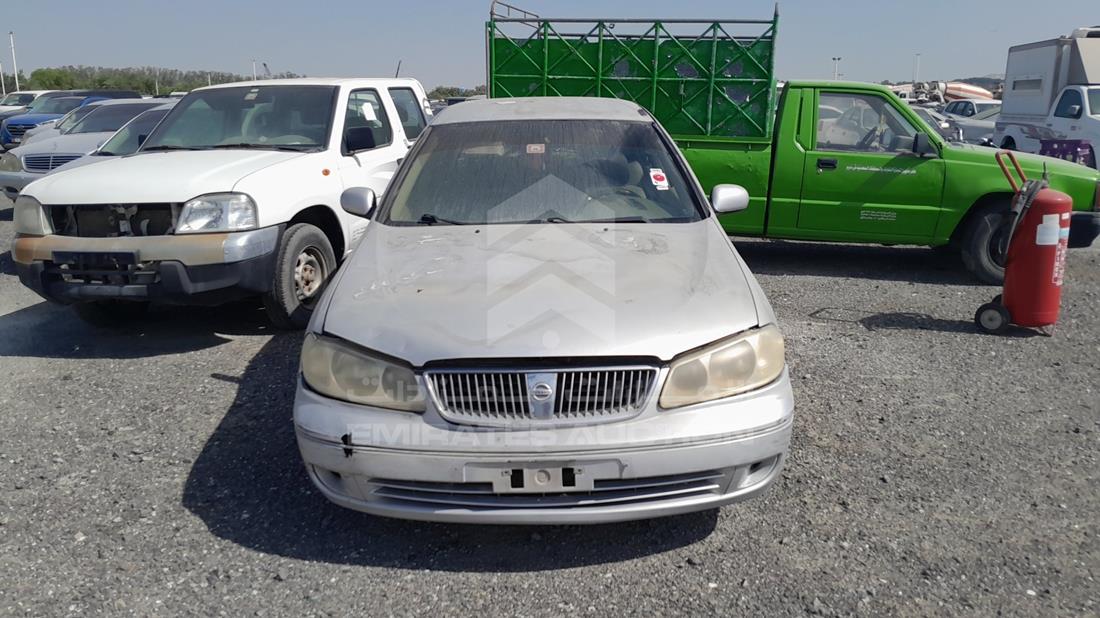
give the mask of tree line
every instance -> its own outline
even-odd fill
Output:
[[[28,77],[21,70],[19,78],[20,88],[26,90],[116,89],[123,90],[133,90],[143,94],[165,94],[175,91],[187,91],[207,85],[249,80],[251,76],[226,72],[170,69],[150,67],[113,68],[89,66],[64,66],[60,67],[36,69]],[[464,88],[456,86],[437,86],[427,94],[430,99],[442,99],[450,97],[466,97],[486,94],[486,87],[482,85],[474,88]],[[15,91],[15,79],[13,74],[6,74],[1,77],[7,92]],[[271,75],[272,78],[290,78],[303,76],[288,72]]]

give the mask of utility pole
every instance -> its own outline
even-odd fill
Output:
[[[834,64],[834,70],[833,79],[838,81],[839,77],[839,63],[842,59],[842,57],[831,57]]]
[[[6,88],[6,83],[4,78],[3,67],[2,62],[0,62],[0,90],[2,90],[2,95],[5,96],[7,95]]]
[[[253,81],[257,80],[257,64],[255,59],[253,57],[252,62],[252,67]]]
[[[921,53],[915,53],[915,64],[913,82],[916,83],[919,81],[919,77],[921,57]]]
[[[16,59],[16,55],[14,39],[14,31],[9,31],[10,46],[12,58],[13,72],[15,83],[15,88],[17,92],[20,88],[18,69]]]

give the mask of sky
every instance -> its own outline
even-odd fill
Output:
[[[251,73],[253,58],[266,63],[273,72],[291,71],[306,76],[391,76],[401,59],[403,76],[416,77],[429,89],[438,85],[473,86],[484,82],[485,26],[489,0],[105,0],[44,3],[40,0],[0,0],[0,32],[15,30],[18,65],[25,75],[37,68],[66,65],[143,66]],[[785,0],[781,2],[776,76],[780,79],[832,78],[834,56],[840,57],[841,78],[861,81],[908,80],[913,76],[916,54],[920,52],[920,79],[939,80],[1003,73],[1008,46],[1066,35],[1075,27],[1100,24],[1100,0],[903,0]],[[751,19],[771,17],[772,0],[632,0],[628,2],[591,0],[511,0],[513,4],[547,17]],[[11,53],[0,48],[4,71],[11,72]]]

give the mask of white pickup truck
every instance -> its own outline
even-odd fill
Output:
[[[73,305],[81,316],[95,322],[133,314],[154,301],[183,304],[216,304],[241,297],[262,296],[272,323],[285,328],[304,327],[325,282],[365,230],[366,220],[345,213],[339,205],[343,190],[360,186],[381,194],[409,149],[429,120],[430,108],[421,84],[411,79],[291,79],[228,84],[196,90],[185,97],[147,137],[138,153],[47,176],[26,186],[15,203],[13,256],[21,281],[46,299]]]
[[[1009,48],[1002,108],[992,139],[999,147],[1074,160],[1099,169],[1100,141],[1100,27],[1075,29],[1069,36]]]

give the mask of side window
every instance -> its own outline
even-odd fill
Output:
[[[344,127],[344,147],[346,152],[353,153],[381,147],[392,143],[393,133],[392,125],[376,90],[369,89],[353,91],[349,96]]]
[[[390,88],[389,92],[395,105],[406,137],[410,140],[415,140],[427,125],[421,105],[414,91],[409,88]]]
[[[974,106],[971,102],[966,102],[961,105],[960,113],[964,116],[969,117],[974,115]]]
[[[954,114],[957,108],[957,104],[954,102],[950,103],[944,108],[943,113],[948,114]]]
[[[1055,117],[1076,119],[1081,117],[1083,106],[1083,100],[1079,91],[1073,90],[1066,90],[1063,94],[1056,108],[1055,113]],[[1076,105],[1076,110],[1070,109]]]
[[[844,110],[836,122],[819,127],[815,149],[827,151],[882,153],[911,152],[914,138],[917,131],[910,122],[897,111],[885,98],[873,95],[822,92],[819,98],[819,108],[832,108]]]

